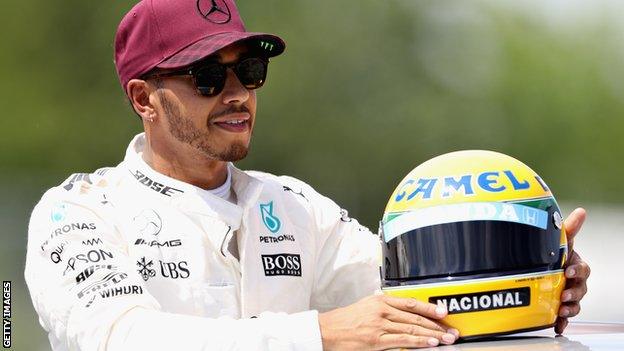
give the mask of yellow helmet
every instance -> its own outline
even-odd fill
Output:
[[[469,150],[449,153],[434,158],[418,166],[403,179],[388,201],[380,227],[383,251],[382,278],[382,290],[389,295],[414,298],[428,302],[445,305],[450,312],[443,322],[460,331],[460,337],[469,338],[541,329],[554,325],[559,307],[561,293],[565,283],[563,267],[567,257],[567,242],[559,207],[547,185],[532,169],[510,156],[490,151]]]

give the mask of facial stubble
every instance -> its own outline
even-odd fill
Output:
[[[219,150],[220,145],[215,145],[211,142],[208,121],[205,130],[201,130],[196,127],[191,119],[182,116],[180,109],[175,103],[165,96],[163,92],[159,90],[157,93],[169,125],[169,130],[172,136],[177,140],[183,143],[187,144],[201,152],[209,158],[227,162],[234,162],[245,158],[248,152],[248,146],[238,141],[232,142],[228,145],[221,145],[222,150]]]

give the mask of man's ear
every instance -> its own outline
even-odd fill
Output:
[[[137,114],[145,121],[152,121],[156,115],[154,107],[150,101],[150,95],[153,89],[150,86],[145,80],[137,79],[131,79],[127,84],[126,91],[131,104]]]

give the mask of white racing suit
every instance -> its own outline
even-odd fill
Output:
[[[104,168],[90,174],[75,174],[62,184],[47,191],[34,209],[30,222],[25,276],[35,308],[54,350],[217,350],[221,349],[300,350],[322,350],[318,313],[350,304],[375,292],[379,287],[379,242],[377,237],[353,220],[331,200],[319,194],[306,184],[293,178],[257,172],[243,172],[229,164],[237,205],[189,184],[170,178],[151,169],[141,158],[146,137],[140,133],[129,146],[124,161],[114,168]],[[231,240],[237,240],[240,260],[233,256],[228,249]]]

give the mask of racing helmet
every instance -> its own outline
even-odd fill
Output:
[[[382,242],[382,291],[389,295],[414,298],[427,302],[445,305],[449,312],[443,323],[459,330],[461,338],[466,339],[547,328],[554,325],[560,304],[560,297],[565,284],[563,269],[567,256],[567,241],[558,204],[546,184],[532,169],[512,157],[492,151],[469,150],[449,153],[434,158],[413,169],[399,184],[389,199],[380,226],[380,238]]]

